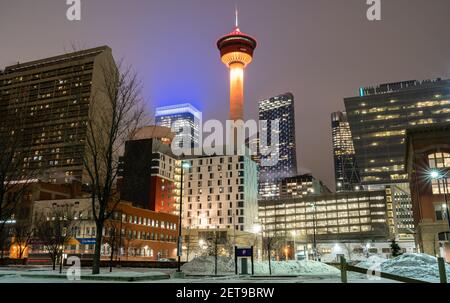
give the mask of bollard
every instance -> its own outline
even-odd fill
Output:
[[[440,257],[438,259],[439,274],[440,278],[440,283],[447,283],[447,278],[446,273],[445,262],[444,258]]]
[[[341,256],[340,258],[341,276],[341,282],[344,283],[348,283],[347,274],[347,264],[346,260],[344,256]]]

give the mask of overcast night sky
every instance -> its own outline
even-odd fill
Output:
[[[450,0],[382,0],[382,21],[369,22],[366,17],[366,0],[233,0],[229,1],[199,0],[82,0],[81,21],[70,22],[66,18],[66,0],[0,0],[0,69],[10,65],[60,54],[71,50],[73,44],[85,48],[106,45],[111,46],[116,59],[122,58],[136,69],[144,84],[144,95],[151,111],[157,106],[190,102],[203,111],[204,119],[227,119],[229,106],[227,70],[220,60],[215,40],[233,29],[235,2],[239,9],[241,30],[255,37],[259,43],[253,62],[246,70],[246,118],[257,118],[257,102],[262,99],[289,91],[295,95],[298,166],[308,169],[330,187],[334,187],[334,175],[331,143],[330,112],[344,109],[343,98],[357,95],[358,87],[398,81],[441,77],[448,78],[450,73]]]

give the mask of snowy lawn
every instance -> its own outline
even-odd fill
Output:
[[[127,281],[150,280],[170,279],[170,274],[156,271],[140,271],[114,270],[113,272],[109,272],[109,270],[103,269],[99,275],[93,275],[90,269],[82,269],[80,274],[82,280],[93,280],[116,281]],[[52,271],[47,268],[12,268],[14,269],[6,268],[0,268],[0,282],[11,277],[31,279],[58,279],[67,280],[67,272],[65,269],[60,275],[59,270]]]
[[[320,262],[308,260],[302,261],[271,261],[272,275],[285,276],[314,275],[339,275],[340,271],[336,268]],[[210,275],[214,274],[215,264],[214,257],[210,256],[206,257],[198,257],[182,266],[182,270],[188,274],[193,275]],[[235,269],[234,259],[227,257],[218,257],[218,274],[223,275],[234,275]],[[254,266],[255,275],[269,275],[269,261],[255,261]],[[249,271],[252,264],[248,263]]]
[[[376,269],[384,272],[402,276],[435,283],[439,283],[440,282],[437,258],[426,254],[411,253],[413,254],[404,254],[398,257],[391,259],[387,259],[372,257],[365,261],[358,263],[357,266],[359,267]],[[450,281],[450,265],[446,264],[447,279]]]

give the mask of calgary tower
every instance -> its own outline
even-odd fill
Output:
[[[220,52],[222,62],[229,68],[230,76],[230,120],[236,121],[239,120],[244,120],[244,70],[246,66],[252,62],[254,51],[257,45],[257,41],[252,37],[240,31],[238,24],[238,12],[236,9],[236,19],[234,31],[220,38],[217,43],[217,46]]]

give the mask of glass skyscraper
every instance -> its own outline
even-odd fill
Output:
[[[157,108],[155,116],[157,125],[171,128],[175,135],[180,148],[199,148],[201,141],[201,132],[202,114],[200,111],[190,104],[186,103],[187,104],[181,104]],[[190,146],[183,146],[183,142],[190,142]]]
[[[264,155],[264,147],[260,146],[261,155],[260,156],[261,163],[260,165],[259,192],[261,200],[280,196],[280,188],[281,180],[288,177],[292,177],[297,175],[296,145],[295,132],[294,97],[292,93],[288,93],[263,100],[259,102],[259,121],[267,121],[267,146],[275,146],[278,150],[279,155],[277,163],[271,166],[264,166],[264,160],[270,158],[270,155]],[[275,131],[272,127],[272,122],[279,119],[279,142],[271,142],[271,138],[270,134]]]
[[[406,148],[405,143],[405,135],[407,129],[414,126],[446,122],[450,122],[450,80],[435,79],[422,81],[409,81],[385,84],[374,87],[360,88],[360,96],[344,99],[345,105],[356,154],[356,159],[360,172],[362,184],[373,185],[403,183],[407,182],[407,176],[404,165]]]
[[[336,112],[331,114],[332,135],[332,139],[335,171],[336,191],[351,191],[360,189],[360,181],[359,172],[357,168],[355,154],[351,132],[349,124],[347,120],[347,116],[345,112]]]

